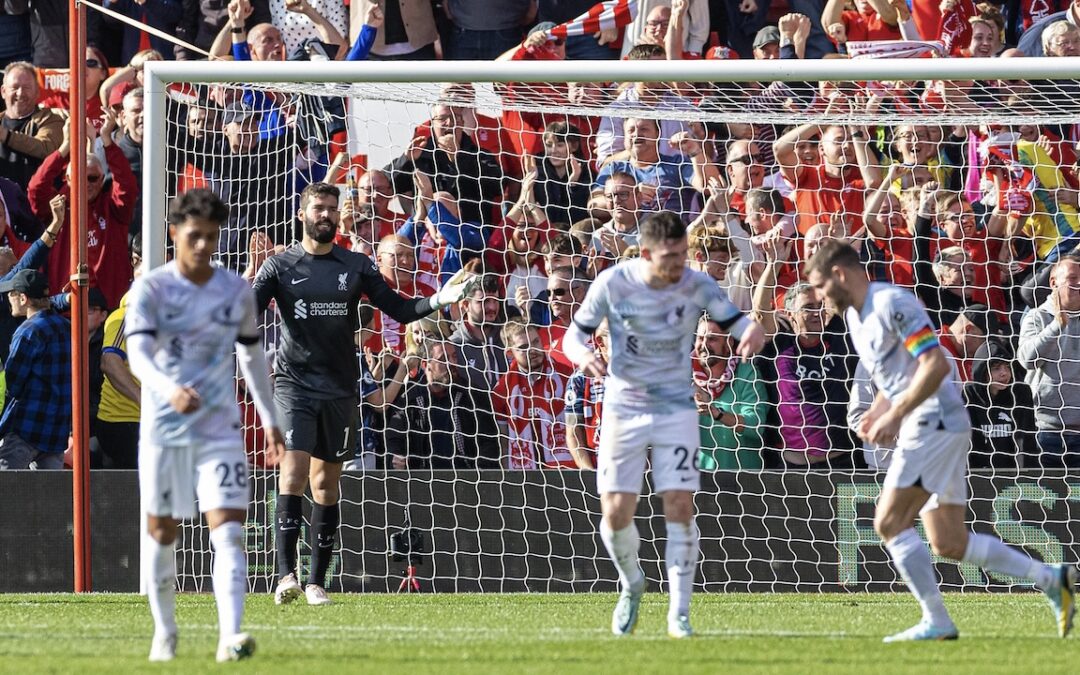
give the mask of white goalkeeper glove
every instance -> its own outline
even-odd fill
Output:
[[[480,282],[480,276],[460,270],[451,277],[438,291],[435,295],[431,296],[430,302],[434,310],[438,310],[458,302],[472,294]]]

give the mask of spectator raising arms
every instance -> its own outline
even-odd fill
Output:
[[[100,140],[104,150],[105,164],[95,155],[87,153],[81,142],[74,148],[69,137],[70,123],[64,126],[62,143],[58,149],[48,156],[31,179],[28,194],[34,213],[44,221],[51,212],[50,202],[58,194],[68,197],[71,193],[69,163],[73,161],[85,162],[87,187],[87,256],[91,284],[102,289],[110,307],[118,306],[121,298],[130,286],[132,275],[128,246],[128,235],[139,190],[139,185],[123,152],[114,141],[113,134],[118,129],[117,118],[107,111],[102,115]],[[50,253],[49,264],[50,288],[61,289],[68,283],[70,256],[70,238],[63,230]],[[106,182],[105,163],[113,178]],[[94,126],[88,123],[87,128],[94,140]],[[55,186],[63,179],[59,191]]]

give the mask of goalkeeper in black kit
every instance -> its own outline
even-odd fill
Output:
[[[274,398],[287,451],[281,463],[276,510],[276,604],[286,604],[305,594],[309,605],[330,604],[324,581],[332,556],[340,520],[339,483],[343,462],[353,455],[358,418],[357,381],[359,376],[353,335],[359,328],[358,304],[362,296],[398,322],[409,323],[466,297],[477,279],[455,276],[432,297],[414,299],[400,296],[388,286],[370,258],[334,245],[339,219],[339,189],[327,183],[313,183],[301,192],[299,217],[303,224],[302,241],[267,259],[255,276],[254,289],[260,313],[275,299],[283,327],[275,361]],[[310,529],[311,567],[306,586],[302,588],[297,577],[297,549],[302,517],[302,497],[310,481],[314,504]]]

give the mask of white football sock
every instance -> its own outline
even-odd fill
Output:
[[[220,637],[224,639],[239,633],[242,619],[247,582],[246,555],[244,544],[243,524],[236,522],[226,522],[211,531],[210,538],[214,551],[212,570],[213,588],[218,611]]]
[[[670,601],[668,617],[669,621],[681,615],[688,616],[695,573],[698,561],[699,549],[699,531],[692,519],[690,523],[678,523],[666,521],[666,540],[665,561],[670,593]]]
[[[914,528],[908,528],[885,544],[894,564],[908,585],[909,590],[919,602],[923,612],[923,619],[939,626],[951,625],[952,621],[944,605],[928,549]]]
[[[602,517],[600,525],[600,532],[601,538],[608,552],[618,571],[622,589],[643,588],[644,576],[639,566],[638,555],[640,543],[638,529],[633,522],[626,527],[617,531],[611,529],[607,522]]]
[[[962,561],[974,564],[985,570],[1022,578],[1032,579],[1039,588],[1045,588],[1054,582],[1054,570],[1049,566],[1009,547],[996,537],[975,533],[969,533],[968,544]]]
[[[161,544],[148,535],[144,535],[147,539],[143,551],[143,568],[148,571],[149,577],[147,592],[149,603],[155,626],[155,635],[173,635],[178,632],[175,617],[175,584],[176,570],[175,543]]]

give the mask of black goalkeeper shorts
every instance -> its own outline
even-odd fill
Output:
[[[308,393],[286,384],[277,383],[274,394],[274,402],[278,412],[280,425],[287,449],[305,452],[316,458],[327,462],[342,463],[355,456],[355,432],[358,422],[358,402],[356,396],[328,399],[313,398]]]

